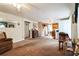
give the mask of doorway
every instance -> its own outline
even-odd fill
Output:
[[[25,32],[25,38],[24,36],[25,39],[30,37],[29,28],[29,23],[31,22],[24,21],[24,32],[25,30],[24,34]]]

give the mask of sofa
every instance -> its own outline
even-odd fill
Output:
[[[7,38],[7,36],[5,32],[0,32],[0,54],[1,54],[12,49],[13,47],[13,43],[12,38]]]

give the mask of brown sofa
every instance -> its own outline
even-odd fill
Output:
[[[12,49],[13,45],[12,38],[7,38],[6,33],[4,32],[0,32],[0,54],[1,54],[11,49]]]

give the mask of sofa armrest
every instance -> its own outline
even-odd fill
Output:
[[[9,41],[14,40],[11,38],[8,38],[4,40]]]
[[[0,42],[10,41],[14,40],[12,38],[9,38],[5,39],[1,39]]]

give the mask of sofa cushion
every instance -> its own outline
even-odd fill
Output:
[[[5,37],[6,36],[2,33],[4,32],[0,32],[0,40],[4,39]]]

